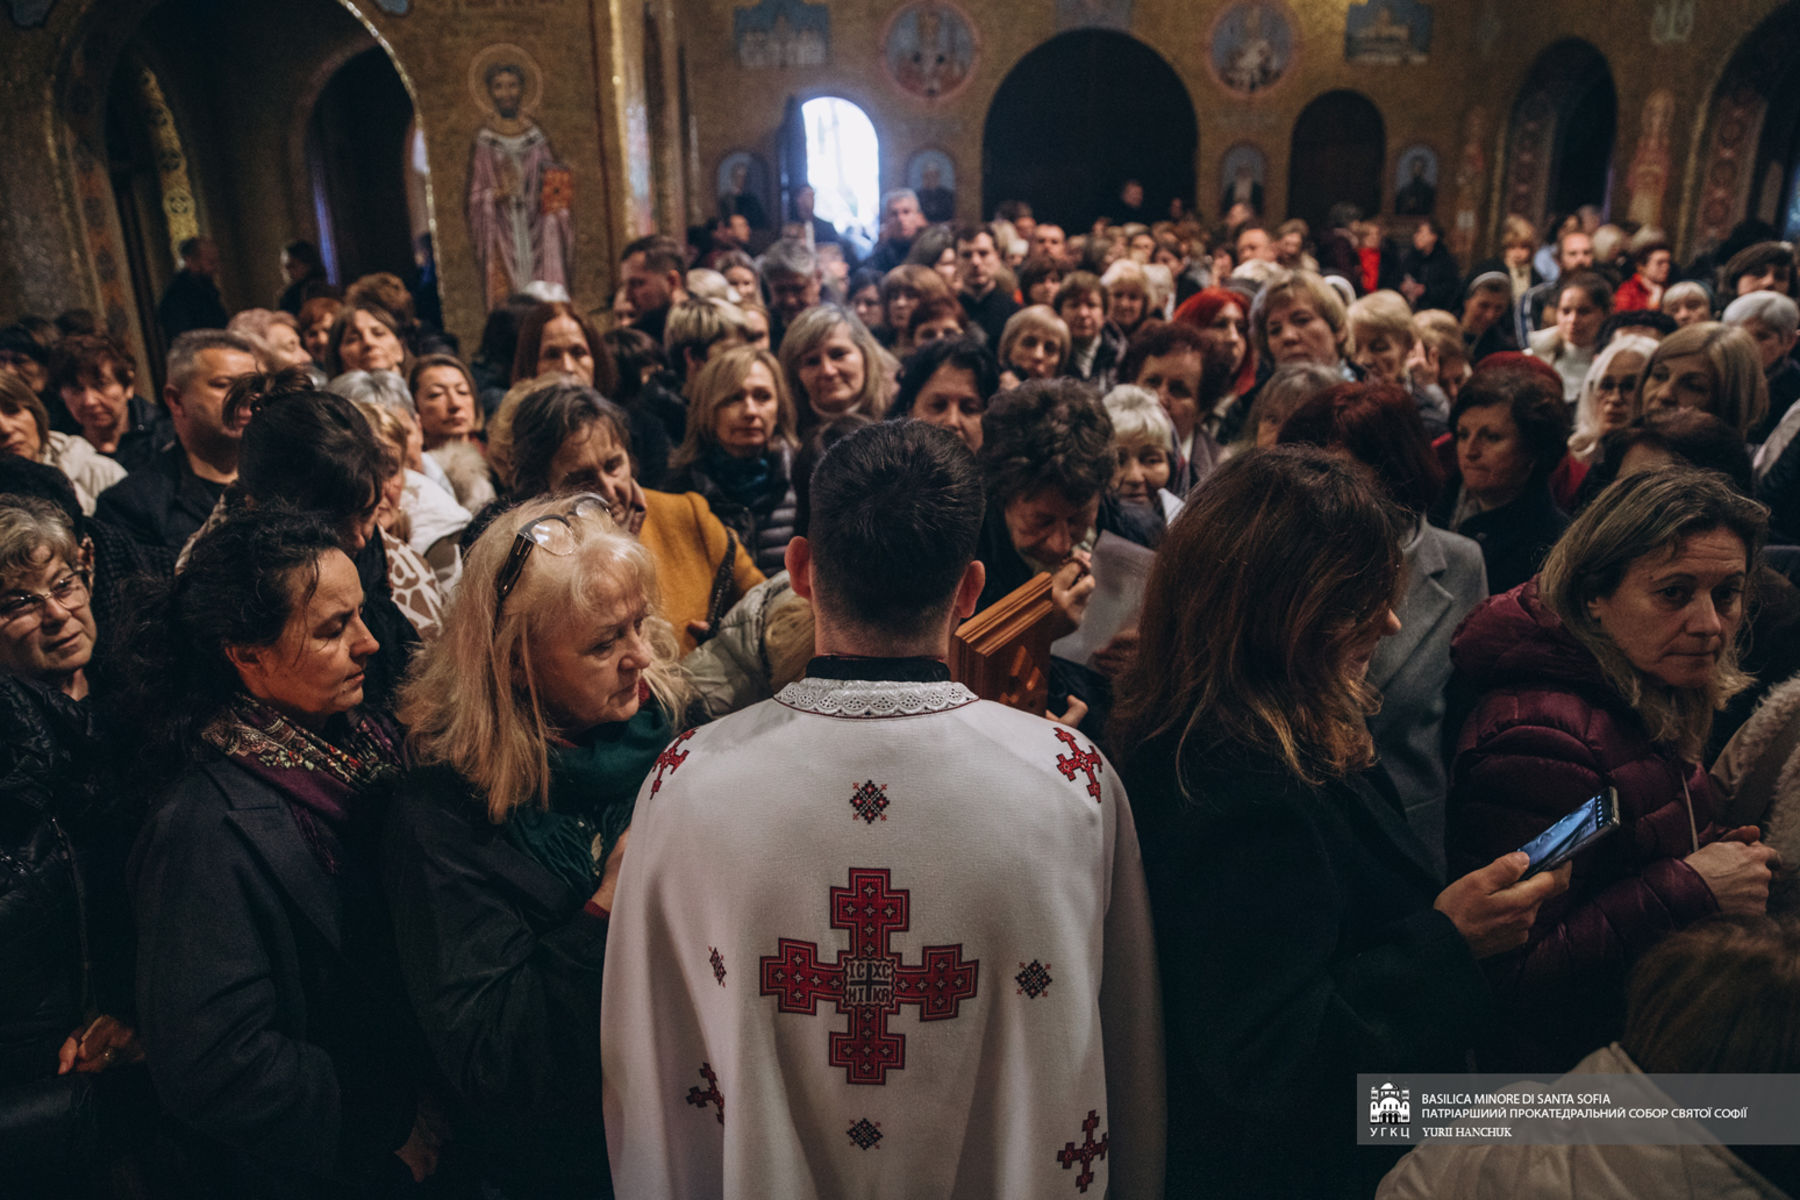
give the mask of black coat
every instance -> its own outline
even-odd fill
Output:
[[[1554,504],[1547,482],[1537,480],[1529,484],[1523,494],[1509,504],[1468,517],[1459,529],[1453,529],[1450,522],[1461,489],[1458,479],[1448,481],[1441,500],[1428,517],[1434,525],[1470,537],[1482,546],[1490,594],[1499,595],[1535,576],[1549,552],[1569,524],[1569,517]]]
[[[172,442],[161,449],[148,464],[130,472],[126,478],[102,492],[96,503],[95,519],[118,528],[141,544],[179,552],[210,516],[227,486],[203,480],[193,472],[185,451],[178,442]]]
[[[157,307],[157,316],[165,339],[171,342],[182,333],[197,329],[223,329],[229,320],[217,284],[210,278],[195,274],[184,267],[173,276]]]
[[[971,322],[983,332],[988,346],[997,348],[1006,324],[1013,315],[1020,310],[1020,306],[1010,293],[995,284],[983,298],[977,299],[967,292],[960,293],[959,300],[963,309]]]
[[[1454,257],[1441,242],[1428,254],[1423,254],[1415,247],[1409,247],[1401,258],[1400,269],[1403,276],[1410,277],[1426,289],[1412,306],[1419,311],[1431,309],[1453,310],[1460,300],[1462,275]]]
[[[411,1177],[394,1152],[408,1140],[423,1072],[423,1050],[401,994],[368,834],[359,828],[346,837],[344,870],[327,875],[303,840],[285,796],[228,761],[215,759],[191,768],[164,793],[133,849],[129,878],[137,909],[139,1030],[158,1095],[169,1112],[203,1139],[196,1157],[217,1170],[224,1188],[245,1196],[316,1197],[377,1194]]]
[[[383,871],[407,991],[431,1051],[460,1109],[459,1137],[471,1140],[486,1176],[512,1197],[608,1197],[612,1195],[601,1108],[600,1004],[607,921],[584,910],[588,894],[578,894],[509,840],[487,817],[483,800],[454,770],[436,765],[411,772],[389,814],[384,842]]]
[[[131,1011],[129,927],[121,870],[135,824],[114,775],[105,769],[105,743],[97,734],[89,706],[47,687],[0,674],[0,981],[0,1090],[9,1083],[55,1075],[57,1048],[84,1022],[101,1011],[128,1019]]]
[[[1184,777],[1193,801],[1180,794],[1171,733],[1150,740],[1120,762],[1138,820],[1163,980],[1169,1080],[1169,1144],[1170,1193],[1247,1197],[1367,1197],[1395,1156],[1379,1149],[1357,1150],[1354,1137],[1367,1097],[1357,1094],[1357,1072],[1458,1071],[1490,1006],[1488,987],[1467,942],[1432,904],[1441,884],[1380,771],[1312,787],[1269,759],[1190,753]]]
[[[134,828],[135,810],[106,765],[105,740],[98,736],[89,705],[37,684],[0,674],[0,982],[0,1157],[7,1196],[68,1198],[87,1194],[91,1173],[102,1172],[139,1132],[154,1126],[143,1068],[116,1065],[101,1073],[57,1075],[58,1049],[101,1012],[132,1023],[130,921],[123,880],[123,862]]]
[[[731,530],[765,575],[773,575],[785,569],[785,550],[795,533],[797,501],[791,477],[793,450],[785,444],[771,452],[769,482],[762,495],[748,504],[729,496],[699,460],[669,473],[660,490],[672,493],[696,492],[706,499],[714,515]]]

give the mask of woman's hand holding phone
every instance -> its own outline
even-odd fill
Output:
[[[1542,903],[1568,889],[1573,866],[1568,863],[1520,882],[1531,861],[1524,851],[1513,851],[1454,881],[1440,893],[1432,906],[1449,917],[1479,960],[1512,950],[1525,943]]]

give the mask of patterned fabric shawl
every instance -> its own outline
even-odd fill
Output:
[[[255,698],[240,694],[202,734],[202,739],[241,768],[283,794],[308,847],[328,875],[342,870],[342,839],[357,798],[371,786],[397,773],[401,765],[398,731],[381,715],[359,709],[333,720],[335,737],[330,740],[301,726]]]

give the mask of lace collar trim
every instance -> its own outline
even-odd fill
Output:
[[[867,719],[919,715],[949,711],[975,703],[978,698],[963,685],[949,681],[910,682],[892,681],[854,681],[805,678],[788,685],[776,697],[778,702],[795,710],[825,716]]]

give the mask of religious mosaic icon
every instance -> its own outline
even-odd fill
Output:
[[[1263,0],[1242,0],[1223,9],[1213,24],[1207,61],[1216,79],[1228,90],[1245,96],[1263,93],[1277,85],[1290,72],[1296,60],[1298,43],[1295,20],[1285,5]]]
[[[890,20],[883,38],[884,61],[891,78],[904,92],[926,99],[944,99],[961,90],[972,76],[980,44],[973,21],[957,7],[942,0],[918,0],[899,9]]]
[[[481,51],[471,62],[469,79],[472,98],[489,115],[473,139],[468,177],[467,221],[486,308],[490,311],[535,283],[566,292],[573,274],[573,209],[575,201],[573,172],[559,158],[533,116],[542,99],[543,76],[532,56],[516,45],[498,44]]]
[[[824,66],[829,58],[830,29],[829,10],[826,5],[798,0],[761,0],[754,5],[737,7],[733,14],[733,33],[739,65],[747,69],[802,68]]]
[[[1394,184],[1395,190],[1394,211],[1398,216],[1428,216],[1434,214],[1438,194],[1439,162],[1436,152],[1425,144],[1416,144],[1403,149],[1398,158]]]
[[[1421,64],[1427,60],[1432,32],[1433,14],[1431,8],[1420,0],[1365,0],[1349,7],[1346,16],[1345,59],[1350,62],[1365,65]]]

